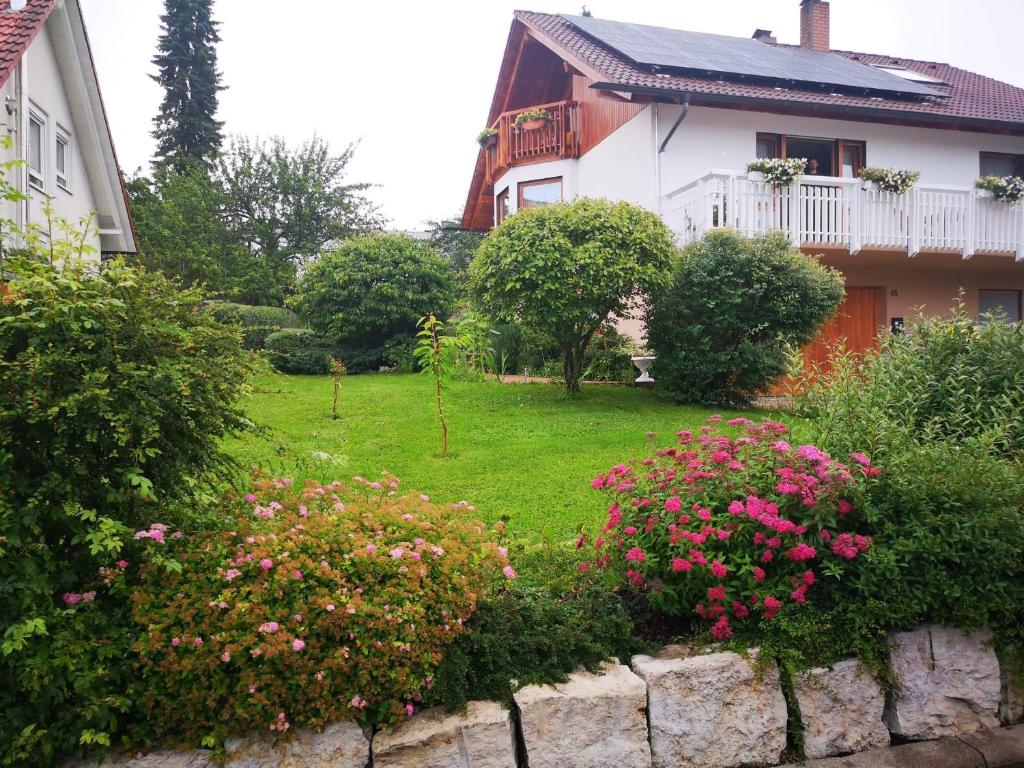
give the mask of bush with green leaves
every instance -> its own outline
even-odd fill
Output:
[[[511,703],[512,680],[521,685],[565,682],[577,668],[594,669],[609,656],[624,659],[651,649],[638,630],[646,615],[643,604],[626,593],[615,591],[593,572],[580,573],[581,555],[566,545],[547,543],[510,545],[511,556],[519,573],[515,580],[497,579],[486,589],[465,634],[459,636],[447,649],[426,704],[443,704],[447,709],[458,710],[469,700],[499,700]]]
[[[891,630],[930,620],[967,628],[991,627],[1002,644],[1024,648],[1024,368],[1024,328],[1015,323],[977,323],[960,306],[945,317],[917,318],[904,333],[883,333],[878,351],[834,358],[832,370],[809,389],[799,405],[817,442],[839,453],[862,445],[885,471],[870,491],[866,514],[876,545],[862,563],[858,577],[848,582],[836,600],[857,602],[866,609],[845,619]]]
[[[440,317],[448,317],[454,301],[453,273],[449,264],[427,244],[399,234],[373,234],[347,240],[325,253],[307,270],[300,283],[296,306],[312,330],[342,348],[359,352],[382,350],[389,341],[399,337],[410,338],[414,336],[418,319],[431,312]],[[349,359],[344,360],[351,370],[356,370]]]
[[[656,359],[652,373],[659,387],[681,402],[721,406],[747,406],[787,369],[789,348],[809,342],[827,319],[835,312],[844,295],[842,274],[793,248],[781,232],[748,239],[731,230],[716,230],[686,248],[676,263],[670,287],[656,296],[647,308],[647,339]]]
[[[140,628],[140,707],[144,714],[136,738],[147,744],[170,740],[216,743],[254,729],[282,733],[290,728],[320,727],[339,719],[356,719],[372,725],[411,715],[429,693],[446,647],[466,632],[484,586],[492,579],[515,579],[515,572],[483,524],[466,515],[466,505],[436,504],[418,493],[402,493],[395,477],[374,482],[356,477],[350,485],[309,483],[299,489],[287,479],[258,481],[245,499],[227,500],[233,522],[228,530],[154,543],[181,560],[180,574],[150,567],[133,594],[133,614]]]
[[[56,267],[26,258],[7,259],[8,293],[0,303],[0,374],[4,394],[0,417],[0,674],[0,743],[12,746],[0,761],[52,760],[54,755],[109,741],[127,717],[131,673],[126,599],[104,585],[135,565],[133,533],[157,519],[190,530],[211,523],[203,500],[235,470],[221,446],[222,437],[250,426],[238,403],[247,388],[247,355],[240,349],[237,330],[224,326],[204,310],[198,290],[179,291],[163,276],[136,271],[117,261],[101,267],[70,256]]]
[[[282,307],[249,305],[226,302],[212,302],[208,305],[212,314],[223,323],[240,325],[242,329],[242,345],[245,349],[260,350],[265,349],[267,337],[276,332],[288,328],[298,328],[300,324],[297,315],[290,310]]]
[[[340,348],[308,329],[284,329],[267,336],[266,345],[267,357],[271,365],[280,372],[290,374],[325,375],[329,373],[329,358],[342,360],[349,368],[349,363],[342,355]]]
[[[612,317],[629,318],[637,302],[665,287],[675,249],[670,231],[657,215],[629,203],[581,198],[572,202],[527,209],[507,218],[483,241],[469,271],[482,311],[499,322],[515,324],[531,334],[551,338],[562,352],[564,378],[569,392],[576,392],[585,367],[584,355],[595,333]]]

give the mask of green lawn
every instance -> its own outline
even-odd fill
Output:
[[[467,499],[487,522],[507,516],[512,532],[565,538],[601,520],[606,503],[589,485],[595,474],[618,462],[640,456],[648,450],[647,432],[656,432],[658,445],[671,444],[675,430],[699,426],[712,411],[672,405],[648,391],[608,386],[586,386],[579,397],[569,400],[557,385],[460,382],[450,385],[446,397],[452,454],[440,459],[439,436],[429,379],[418,375],[358,375],[344,379],[337,422],[330,419],[331,381],[326,377],[267,375],[259,377],[247,411],[264,434],[228,440],[229,451],[247,465],[257,465],[277,475],[332,480],[360,475],[373,479],[386,470],[398,476],[407,490],[416,489],[446,503]]]

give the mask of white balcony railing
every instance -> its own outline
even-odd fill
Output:
[[[1024,260],[1024,204],[1009,205],[1001,201],[978,197],[975,188],[919,184],[903,195],[863,189],[860,179],[806,176],[786,189],[748,179],[747,174],[715,170],[665,196],[662,207],[663,217],[684,245],[716,227],[730,227],[749,237],[772,230],[783,230],[794,244],[847,249],[853,254],[865,249],[906,251],[911,257],[923,251],[955,252],[967,259],[977,253],[1012,255],[1019,261]]]

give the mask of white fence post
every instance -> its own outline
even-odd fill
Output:
[[[923,223],[923,213],[921,203],[921,197],[919,187],[915,185],[912,189],[909,197],[910,207],[910,227],[908,247],[908,256],[913,257],[917,255],[921,249],[921,242]]]
[[[789,187],[785,188],[789,198],[788,204],[789,228],[789,234],[790,240],[793,246],[799,248],[801,244],[801,203],[800,194],[802,177],[798,177]]]

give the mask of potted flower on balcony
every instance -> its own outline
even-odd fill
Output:
[[[1015,204],[1024,198],[1024,178],[1013,176],[998,177],[992,176],[979,178],[975,184],[979,198],[993,198],[1008,204]]]
[[[552,122],[552,117],[551,113],[544,109],[536,108],[519,113],[514,120],[514,126],[522,129],[526,131],[530,131],[542,129]]]
[[[860,177],[862,181],[862,188],[871,191],[880,191],[897,195],[901,195],[913,188],[920,176],[920,172],[902,169],[883,167],[866,167],[861,170]]]
[[[747,164],[748,180],[763,182],[778,187],[788,187],[805,172],[807,162],[806,158],[761,158]]]
[[[497,145],[498,137],[498,129],[490,127],[481,131],[477,137],[477,141],[481,148],[487,150],[493,149]]]

